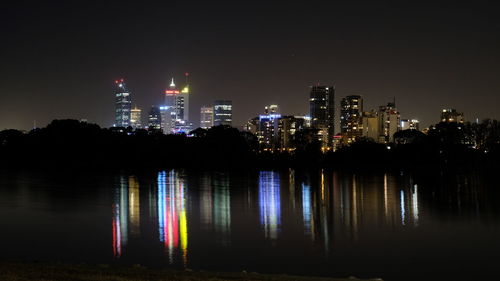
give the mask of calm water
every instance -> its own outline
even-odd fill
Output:
[[[102,174],[79,172],[70,173],[0,172],[0,260],[36,260],[143,265],[227,271],[248,271],[342,277],[381,277],[387,280],[438,280],[442,277],[470,280],[479,276],[496,277],[500,256],[500,192],[495,178],[475,174],[455,175],[357,174],[332,172],[300,173],[292,170],[281,172],[266,171],[246,173],[204,173],[175,170],[147,174]]]

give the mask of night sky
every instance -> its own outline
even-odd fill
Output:
[[[132,94],[133,103],[143,110],[143,122],[151,105],[161,103],[163,90],[168,86],[171,77],[183,82],[183,73],[190,72],[191,95],[191,119],[198,127],[200,105],[211,105],[214,99],[233,99],[233,126],[240,126],[248,119],[262,112],[265,104],[278,104],[283,114],[308,114],[309,86],[317,83],[337,86],[337,102],[344,95],[359,94],[364,96],[366,110],[385,104],[395,98],[402,118],[419,118],[424,127],[437,122],[441,109],[451,107],[464,112],[467,120],[487,117],[500,119],[500,10],[490,2],[472,1],[465,3],[433,1],[429,3],[393,1],[340,1],[283,1],[234,1],[230,2],[212,1],[153,1],[91,3],[87,1],[10,1],[0,7],[0,128],[30,129],[35,119],[40,127],[57,118],[84,118],[108,128],[114,121],[113,81],[124,77]]]

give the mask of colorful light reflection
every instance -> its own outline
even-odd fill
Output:
[[[187,264],[188,229],[187,224],[187,219],[185,203],[186,199],[186,192],[183,181],[180,180],[176,172],[172,171],[168,172],[163,171],[158,174],[158,215],[159,239],[164,245],[165,249],[168,254],[170,263],[174,263],[174,254],[177,249],[180,249],[182,254],[184,264]]]

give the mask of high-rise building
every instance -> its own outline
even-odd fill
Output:
[[[115,94],[115,121],[114,126],[119,127],[127,127],[131,125],[130,121],[131,119],[131,98],[130,93],[127,89],[123,78],[114,82],[116,87],[114,92]]]
[[[393,142],[393,134],[400,130],[400,115],[399,111],[397,111],[396,107],[395,102],[391,102],[384,106],[380,106],[378,115],[379,119],[379,131],[380,133],[379,138],[379,142],[386,143]]]
[[[138,129],[142,128],[141,115],[141,109],[134,107],[135,108],[131,109],[131,115],[130,124],[133,129]]]
[[[200,127],[204,129],[208,129],[214,125],[214,114],[213,107],[206,106],[202,106],[204,107],[201,107],[200,118]]]
[[[173,78],[172,79],[168,89],[165,92],[165,96],[164,105],[160,107],[162,118],[162,129],[166,134],[173,133],[187,133],[192,129],[192,125],[189,121],[189,100],[190,90],[187,77],[188,77],[188,73],[186,73],[186,85],[182,90],[178,90]]]
[[[374,110],[371,111],[363,113],[363,131],[362,136],[368,138],[372,139],[374,141],[379,141],[380,131],[380,127],[379,122],[380,120],[378,116],[378,112]]]
[[[278,131],[279,147],[282,149],[287,149],[294,147],[293,139],[294,141],[295,134],[299,131],[304,129],[306,121],[304,117],[296,116],[282,116],[279,120],[278,128],[279,127]]]
[[[342,98],[341,103],[341,113],[340,117],[341,133],[342,135],[348,143],[352,142],[355,138],[361,136],[363,133],[363,122],[362,118],[363,108],[363,100],[361,96],[357,95],[350,95]]]
[[[231,126],[232,126],[232,101],[230,100],[216,100],[214,103],[214,126],[224,125]]]
[[[176,120],[182,120],[186,123],[189,122],[189,90],[190,92],[188,81],[188,73],[186,73],[186,83],[185,87],[181,90],[176,92],[175,99],[175,106]],[[173,78],[172,79],[171,87],[176,88]]]
[[[331,146],[332,144],[334,133],[334,128],[335,106],[334,102],[335,88],[334,86],[312,86],[310,94],[309,104],[310,108],[311,126],[319,130],[318,139],[322,142],[324,146]]]
[[[463,113],[460,113],[458,112],[454,109],[443,109],[441,113],[441,122],[454,123],[464,123],[464,117]]]
[[[161,113],[160,108],[156,106],[152,106],[152,107],[149,112],[148,121],[148,129],[151,130],[161,130],[161,126],[162,122],[161,117]]]
[[[401,119],[401,124],[400,126],[401,130],[409,130],[407,129],[414,130],[419,130],[419,120],[415,119]]]
[[[257,134],[259,127],[259,117],[255,117],[249,120],[248,120],[244,127],[244,131],[245,130],[255,135],[257,135]]]
[[[259,124],[257,134],[258,141],[260,146],[264,148],[278,148],[278,142],[279,136],[278,132],[279,126],[279,120],[281,117],[281,115],[276,113],[270,113],[266,114],[259,115]]]

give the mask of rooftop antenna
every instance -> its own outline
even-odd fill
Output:
[[[188,83],[189,73],[188,72],[185,73],[186,85],[190,84]]]

